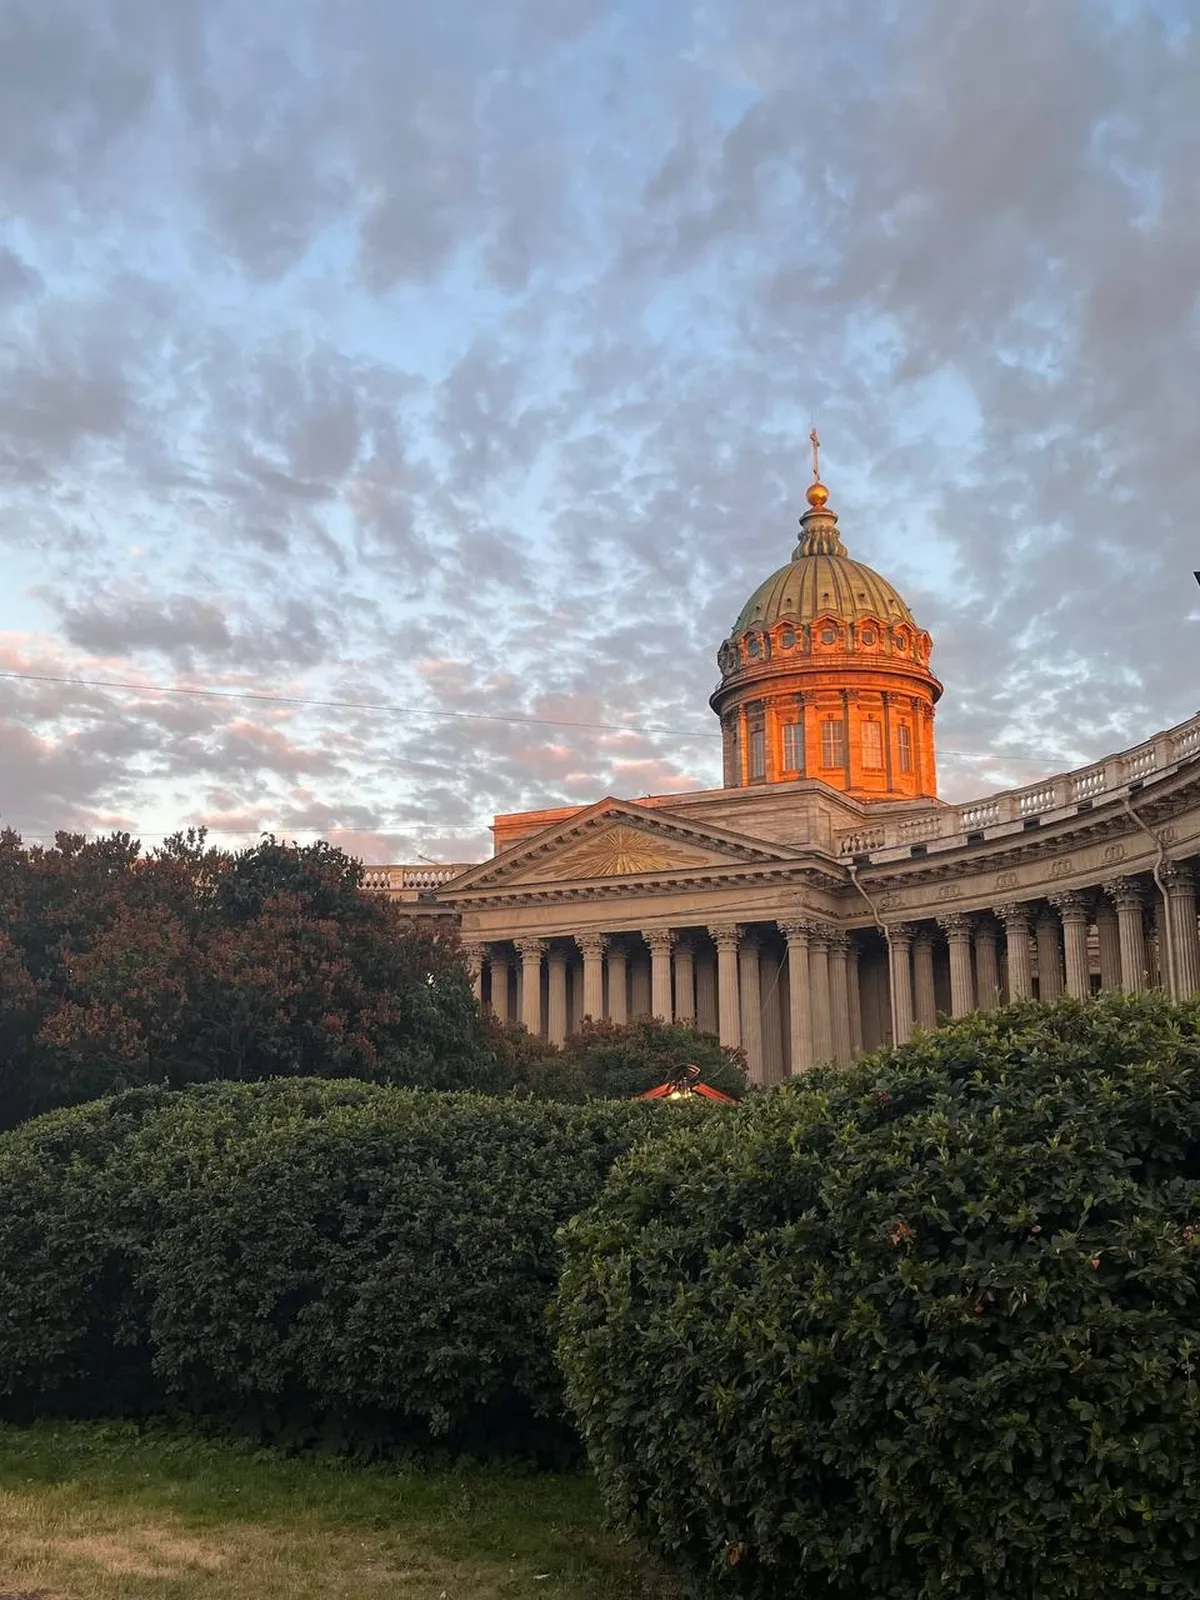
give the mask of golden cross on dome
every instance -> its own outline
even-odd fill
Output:
[[[820,440],[815,425],[810,432],[809,438],[811,442],[813,463],[813,482],[820,481],[819,460]]]

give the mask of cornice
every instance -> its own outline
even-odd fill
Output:
[[[819,861],[777,861],[755,869],[735,864],[713,866],[706,869],[677,870],[651,874],[630,874],[574,883],[496,885],[441,899],[441,904],[459,911],[557,904],[677,896],[680,892],[735,888],[752,888],[776,884],[786,887],[801,883],[835,894],[849,883],[847,872],[831,858]]]

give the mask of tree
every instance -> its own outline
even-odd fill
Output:
[[[242,852],[215,851],[198,832],[176,835],[147,856],[127,834],[95,841],[60,833],[52,849],[28,848],[10,830],[0,835],[0,911],[6,931],[0,957],[0,1126],[35,1112],[134,1085],[306,1074],[349,1076],[440,1088],[485,1087],[494,1071],[457,936],[361,889],[361,865],[328,844],[298,847],[269,838]]]
[[[568,1037],[561,1048],[532,1036],[520,1024],[490,1025],[489,1046],[496,1059],[498,1080],[501,1085],[542,1098],[575,1100],[632,1098],[661,1084],[685,1066],[697,1065],[703,1082],[738,1099],[747,1091],[747,1076],[743,1052],[722,1046],[716,1038],[687,1025],[642,1016],[627,1024],[586,1020],[579,1032]]]

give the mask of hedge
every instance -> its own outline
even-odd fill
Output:
[[[638,1140],[672,1126],[679,1108],[611,1102],[578,1107],[307,1080],[128,1094],[36,1120],[0,1138],[0,1412],[12,1418],[53,1411],[173,1409],[237,1424],[278,1439],[353,1447],[380,1447],[400,1439],[519,1451],[569,1438],[544,1320],[557,1272],[555,1230],[596,1196],[614,1159]]]
[[[612,1514],[673,1564],[693,1593],[785,1600],[1016,1600],[1132,1595],[1195,1596],[1200,1568],[1200,1006],[1122,997],[1041,1007],[1030,1003],[966,1020],[840,1072],[828,1069],[754,1100],[739,1112],[642,1148],[617,1166],[598,1204],[566,1229],[567,1262],[555,1316],[568,1393]]]

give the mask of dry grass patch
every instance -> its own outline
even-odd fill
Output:
[[[0,1429],[0,1600],[310,1600],[511,1600],[535,1594],[545,1600],[648,1600],[669,1594],[661,1579],[605,1532],[591,1485],[583,1478],[463,1467],[429,1472],[354,1467],[121,1428]]]

